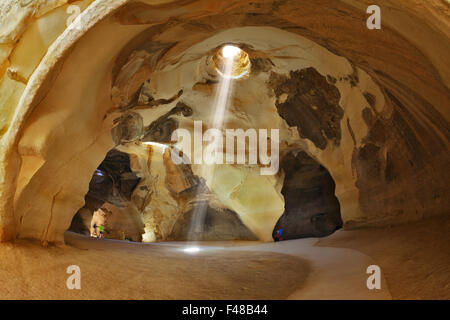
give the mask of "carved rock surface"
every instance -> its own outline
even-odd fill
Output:
[[[130,168],[130,162],[128,154],[112,149],[114,150],[109,151],[104,160],[96,170],[89,185],[89,192],[87,193],[87,197],[96,199],[102,201],[108,202],[117,206],[126,206],[126,203],[131,200],[131,195],[140,179]]]
[[[341,132],[340,123],[344,113],[343,109],[339,106],[340,94],[338,89],[327,81],[326,77],[322,76],[313,67],[296,71],[290,71],[289,79],[275,74],[271,74],[270,84],[279,100],[282,99],[286,101],[277,103],[277,108],[280,115],[290,126],[297,127],[300,137],[310,139],[318,148],[325,149],[329,140],[333,141],[335,145],[339,145],[341,137]]]
[[[190,210],[184,213],[176,222],[173,228],[172,233],[168,236],[168,240],[183,241],[190,241],[194,240],[203,241],[217,241],[240,240],[256,240],[258,239],[240,220],[236,213],[228,209],[214,208],[209,206],[207,202],[198,202]]]

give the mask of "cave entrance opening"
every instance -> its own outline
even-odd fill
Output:
[[[122,240],[137,241],[141,241],[141,236],[143,232],[143,224],[135,209],[131,204],[131,200],[133,192],[139,183],[141,179],[131,168],[129,154],[120,151],[116,149],[112,149],[107,154],[105,158],[94,172],[89,184],[89,190],[85,197],[85,205],[79,209],[73,218],[69,230],[78,233],[95,237],[104,237]]]
[[[272,237],[275,241],[314,237],[324,237],[330,235],[343,226],[339,202],[335,195],[335,182],[327,170],[305,152],[300,150],[295,150],[287,154],[281,162],[281,168],[285,175],[283,187],[281,191],[285,201],[285,211],[278,221],[273,231]]]

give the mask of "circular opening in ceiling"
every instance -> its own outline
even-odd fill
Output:
[[[225,45],[222,49],[222,54],[225,59],[233,59],[238,55],[239,55],[242,50],[239,48],[235,46],[231,45]]]
[[[246,75],[249,74],[251,66],[249,55],[243,50],[239,47],[235,45],[230,44],[226,44],[220,48],[213,57],[214,64],[219,75],[225,78],[237,79],[241,78]]]

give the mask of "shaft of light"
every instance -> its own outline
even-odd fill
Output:
[[[224,77],[222,77],[218,87],[218,91],[216,95],[214,113],[212,121],[212,127],[221,130],[223,126],[224,119],[232,89],[232,83],[233,79],[231,77],[234,59],[229,58],[225,60],[225,68]],[[202,205],[195,207],[190,224],[189,235],[193,235],[195,233],[199,233],[203,232],[203,228],[207,207]],[[215,165],[206,165],[204,162],[201,168],[201,176],[207,181],[213,182],[214,177]],[[216,151],[220,147],[217,142],[214,138],[213,144]],[[196,197],[198,198],[198,193]]]

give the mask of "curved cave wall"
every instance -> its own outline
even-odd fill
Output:
[[[450,68],[447,62],[449,41],[448,4],[439,0],[403,2],[389,0],[377,1],[382,10],[382,30],[367,30],[365,23],[369,1],[293,0],[280,2],[269,0],[215,2],[208,0],[167,2],[114,0],[76,1],[82,10],[83,28],[66,29],[68,1],[49,2],[36,8],[36,1],[24,7],[14,0],[9,7],[2,3],[0,13],[0,239],[31,238],[47,242],[60,242],[76,211],[83,206],[92,174],[109,150],[116,146],[133,149],[133,162],[148,178],[152,169],[163,177],[187,177],[173,174],[165,166],[162,154],[154,159],[145,148],[135,149],[134,144],[149,140],[169,144],[168,135],[176,128],[191,130],[195,120],[206,121],[212,114],[218,79],[210,73],[205,63],[218,47],[229,41],[241,45],[249,55],[254,70],[234,86],[232,103],[223,123],[228,128],[278,128],[280,132],[280,153],[300,149],[325,168],[333,180],[344,227],[398,223],[449,213],[449,142]],[[259,168],[224,165],[217,168],[214,181],[206,181],[208,189],[220,206],[235,212],[239,219],[258,239],[270,241],[276,224],[288,208],[283,191],[283,176],[260,177]],[[145,239],[165,239],[182,212],[183,199],[165,187],[165,178],[152,186],[149,179],[141,180],[134,193],[138,204],[163,209],[144,216]],[[162,197],[145,198],[146,188],[164,190]],[[200,167],[192,164],[192,175],[203,179]],[[185,178],[176,183],[181,190],[191,184]],[[31,39],[44,39],[39,44]]]

